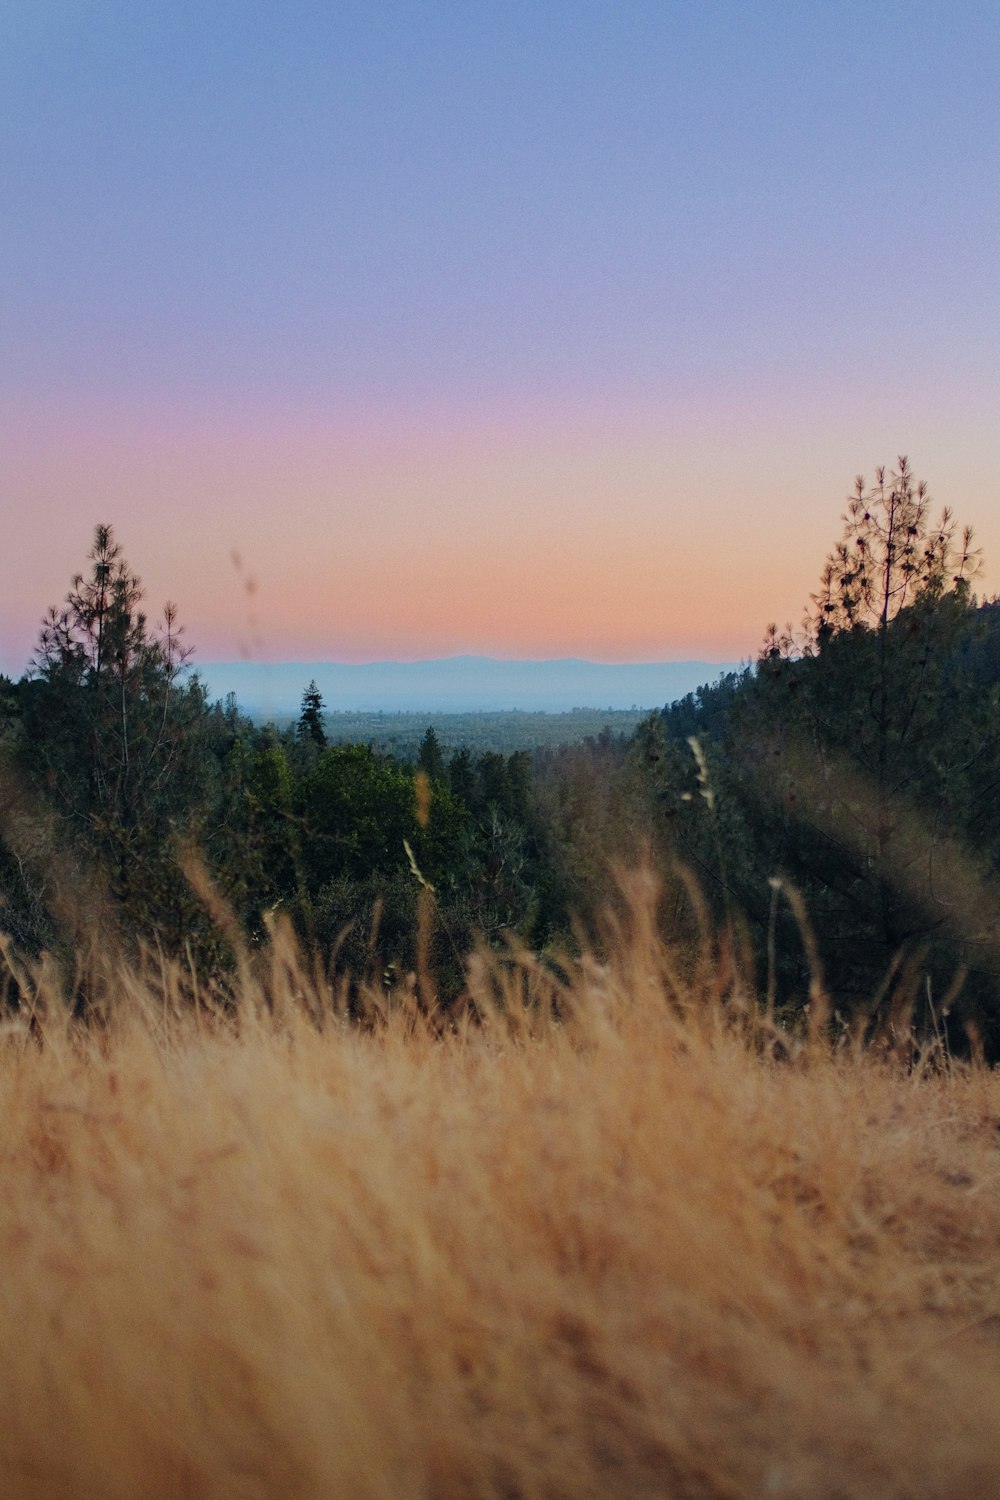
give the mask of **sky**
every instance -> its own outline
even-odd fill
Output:
[[[5,0],[0,26],[0,668],[18,676],[29,662],[42,616],[85,567],[95,524],[109,521],[147,589],[150,615],[173,599],[200,660],[405,660],[465,653],[626,661],[751,658],[769,623],[800,620],[855,479],[905,452],[937,500],[974,525],[987,557],[980,592],[1000,591],[1000,11],[993,0],[463,0],[142,0]]]

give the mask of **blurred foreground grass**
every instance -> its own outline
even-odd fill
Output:
[[[829,1048],[817,1037],[782,1038],[717,967],[678,977],[637,878],[631,908],[602,960],[586,956],[554,974],[528,957],[472,961],[467,1009],[446,1028],[424,1019],[412,993],[369,993],[370,1024],[347,1024],[337,997],[297,959],[285,932],[244,976],[242,1005],[227,1014],[178,1004],[178,974],[119,970],[107,1023],[76,1031],[61,1012],[55,973],[34,975],[34,1017],[15,1016],[0,1042],[0,1107],[4,1124],[0,1192],[0,1492],[7,1497],[134,1500],[138,1497],[718,1497],[985,1497],[1000,1490],[1000,1076],[932,1053],[914,1061]]]

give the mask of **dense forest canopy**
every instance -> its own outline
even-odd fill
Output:
[[[18,953],[55,953],[69,970],[96,929],[125,943],[150,942],[215,971],[233,962],[234,942],[256,944],[282,914],[322,960],[359,974],[399,975],[416,965],[418,932],[431,932],[437,1003],[445,1007],[462,992],[462,958],[476,942],[520,942],[554,957],[615,897],[614,860],[653,859],[664,885],[663,931],[683,954],[704,943],[706,919],[728,968],[794,1025],[822,973],[834,1030],[874,1040],[888,1025],[943,1029],[954,1041],[1000,1053],[1000,603],[973,595],[979,556],[947,510],[933,519],[930,496],[905,461],[858,484],[799,631],[768,629],[759,659],[617,734],[606,728],[579,743],[528,750],[454,746],[431,724],[394,754],[371,743],[333,743],[329,710],[314,682],[304,684],[300,718],[282,728],[251,723],[235,701],[208,703],[171,605],[154,625],[143,609],[143,590],[109,525],[98,526],[86,572],[74,578],[64,604],[45,616],[32,669],[20,682],[0,681],[0,924]]]

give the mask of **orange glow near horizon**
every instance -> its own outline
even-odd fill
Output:
[[[937,500],[976,527],[988,560],[982,590],[1000,589],[997,396],[996,5],[892,7],[707,5],[255,6],[251,26],[236,6],[129,6],[97,0],[92,5],[21,5],[0,49],[4,106],[17,127],[4,160],[0,480],[5,566],[0,594],[0,670],[21,673],[33,652],[40,619],[85,565],[95,523],[112,522],[153,612],[170,597],[202,662],[236,658],[354,661],[457,655],[735,661],[755,655],[769,622],[797,624],[835,541],[854,477],[906,454]],[[913,80],[884,106],[887,77]]]
[[[779,414],[759,405],[715,413],[714,425],[694,412],[509,414],[506,421],[440,413],[381,423],[357,413],[334,422],[119,413],[117,429],[99,412],[54,424],[22,412],[1,435],[5,484],[26,498],[7,526],[7,548],[24,559],[0,606],[0,660],[14,672],[26,665],[44,609],[62,598],[74,573],[83,569],[95,522],[110,519],[132,565],[144,579],[151,616],[168,597],[176,601],[199,659],[342,660],[412,659],[465,653],[534,658],[576,656],[600,660],[739,660],[755,654],[769,621],[797,623],[832,543],[855,471],[895,460],[895,447],[874,431],[833,435],[807,411]],[[995,504],[998,455],[973,451],[947,414],[934,426],[928,420],[910,457],[937,499],[974,524],[991,563],[980,592],[997,589],[1000,536]]]

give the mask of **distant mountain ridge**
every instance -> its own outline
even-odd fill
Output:
[[[529,660],[463,655],[448,658],[405,662],[344,663],[328,662],[206,662],[195,666],[213,701],[233,692],[241,709],[255,718],[284,717],[297,713],[307,684],[315,679],[329,710],[479,712],[514,710],[565,712],[575,708],[655,709],[740,666],[732,662],[682,661],[603,663],[576,658]]]

